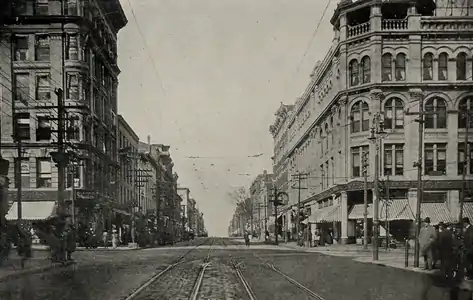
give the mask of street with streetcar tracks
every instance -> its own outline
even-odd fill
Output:
[[[440,287],[434,286],[425,275],[398,269],[356,262],[348,258],[328,256],[317,253],[304,252],[300,250],[260,244],[247,247],[239,241],[220,238],[200,238],[191,242],[178,244],[172,247],[168,247],[133,251],[101,251],[77,253],[76,264],[70,267],[6,280],[0,283],[0,299],[43,300],[65,299],[76,300],[98,299],[103,300],[137,300],[160,299],[205,300],[235,299],[250,300],[305,299],[328,300],[376,299],[389,300],[407,299],[418,300],[421,292],[428,288],[428,299],[436,300],[447,299],[445,291]]]

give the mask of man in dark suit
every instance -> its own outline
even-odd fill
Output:
[[[447,282],[451,282],[453,278],[454,273],[455,265],[454,253],[455,239],[454,235],[452,231],[448,230],[442,221],[439,225],[439,231],[436,244],[441,265],[440,266],[441,272],[447,280]]]
[[[471,226],[470,221],[468,217],[466,217],[462,219],[463,225],[463,245],[464,247],[465,259],[466,277],[469,279],[473,274],[473,226]]]

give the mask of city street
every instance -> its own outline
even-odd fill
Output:
[[[228,239],[200,238],[188,243],[178,244],[172,247],[131,251],[83,251],[75,253],[76,265],[58,270],[51,270],[41,274],[26,275],[0,283],[0,299],[44,300],[81,299],[126,300],[165,299],[323,299],[329,300],[358,299],[376,299],[391,300],[406,299],[419,300],[422,289],[429,288],[428,299],[437,300],[448,299],[441,288],[433,286],[427,275],[419,273],[358,262],[346,257],[336,257],[287,249],[280,247],[257,244],[247,247],[237,241]]]

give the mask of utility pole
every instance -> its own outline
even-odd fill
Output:
[[[259,239],[261,236],[261,203],[258,203],[258,223]]]
[[[282,205],[282,201],[278,199],[283,195],[287,197],[288,197],[288,194],[284,192],[278,192],[278,190],[274,182],[273,181],[274,188],[273,186],[274,199],[269,201],[274,203],[273,204],[275,209],[274,216],[275,214],[275,244],[278,244],[278,222],[277,220],[278,216],[277,207],[280,205]]]
[[[21,179],[22,171],[22,156],[23,152],[22,145],[22,139],[20,135],[19,128],[19,120],[16,116],[16,96],[14,87],[11,90],[12,99],[11,104],[12,108],[13,130],[13,139],[16,143],[17,157],[17,162],[15,168],[15,173],[16,178],[15,182],[17,190],[17,219],[20,223],[22,219],[22,177]],[[13,33],[11,35],[11,44],[10,51],[11,49],[10,69],[12,76],[13,81],[14,68],[14,64],[13,63],[15,55],[14,47],[13,46],[15,42],[15,37]]]
[[[460,200],[459,223],[460,221],[460,234],[462,237],[463,231],[463,208],[466,196],[466,177],[468,169],[468,163],[471,158],[470,156],[469,141],[469,137],[470,115],[470,111],[468,110],[465,112],[459,112],[464,115],[466,120],[465,132],[464,143],[464,159],[463,163],[462,182],[462,188]]]
[[[385,187],[386,191],[385,208],[385,225],[386,237],[385,248],[386,252],[389,248],[390,234],[390,226],[388,216],[389,218],[388,211],[390,210],[388,210],[390,202],[390,194],[389,189],[390,191],[389,184],[389,175],[387,175],[386,179],[386,183]]]
[[[363,163],[364,185],[364,213],[363,232],[363,236],[364,242],[363,240],[364,249],[368,249],[368,185],[367,181],[368,173],[369,152],[365,152],[364,154],[363,152]]]
[[[419,113],[407,113],[407,115],[416,115],[419,117],[415,119],[415,122],[419,123],[418,132],[418,138],[419,142],[418,147],[418,160],[412,166],[417,167],[418,171],[417,182],[417,198],[416,205],[415,228],[415,236],[414,259],[414,267],[419,267],[420,253],[419,236],[421,225],[421,205],[423,197],[423,183],[422,179],[423,165],[423,146],[424,124],[424,116],[428,114],[434,114],[437,112],[424,112],[424,107],[423,109],[424,102],[423,96],[420,89],[411,91],[411,95],[415,95],[418,99],[419,103],[418,105],[419,109]]]
[[[264,233],[266,238],[267,226],[267,212],[268,206],[267,202],[267,198],[265,195],[264,202]]]
[[[66,96],[66,82],[65,65],[66,45],[65,40],[67,36],[64,26],[64,19],[61,23],[62,40],[61,41],[62,47],[61,64],[62,88],[57,89],[55,93],[57,97],[58,117],[58,139],[57,143],[59,151],[51,153],[52,158],[58,169],[58,184],[57,207],[60,216],[64,213],[64,202],[66,165],[67,167],[69,160],[68,153],[65,152],[65,122],[64,118],[65,112],[64,100]],[[61,0],[61,13],[63,17],[65,14],[65,0]]]
[[[381,117],[378,112],[374,117],[374,125],[371,130],[371,135],[369,138],[370,141],[375,144],[375,163],[374,186],[375,196],[373,200],[373,239],[372,243],[373,249],[373,260],[379,260],[379,249],[378,245],[379,231],[379,203],[380,199],[379,180],[379,158],[380,144],[382,137],[384,133],[383,129],[383,125],[381,121]]]
[[[295,189],[298,189],[298,201],[297,206],[296,225],[296,229],[298,244],[301,242],[299,238],[300,234],[300,224],[301,196],[301,190],[306,189],[301,187],[301,181],[307,179],[308,174],[298,172],[297,174],[293,175],[293,177],[297,178],[298,182],[298,187]]]

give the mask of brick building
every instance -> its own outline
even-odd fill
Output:
[[[0,96],[2,100],[1,125],[2,155],[11,162],[9,178],[15,179],[14,166],[21,165],[21,178],[23,206],[23,217],[27,218],[33,208],[32,203],[39,201],[34,207],[41,206],[44,214],[54,206],[54,202],[58,197],[57,192],[58,180],[57,169],[51,160],[50,152],[55,150],[57,139],[57,98],[54,91],[65,86],[66,126],[66,142],[81,159],[75,166],[70,165],[67,171],[66,200],[72,200],[71,188],[74,183],[77,193],[76,206],[80,215],[88,219],[94,204],[101,209],[104,203],[114,202],[117,197],[115,182],[117,171],[116,119],[118,75],[120,71],[117,65],[117,33],[126,25],[127,20],[118,0],[98,1],[65,1],[63,8],[60,1],[27,1],[21,6],[17,0],[14,6],[7,0],[6,9],[2,10],[5,26],[0,28]],[[19,159],[12,138],[13,118],[18,125],[18,133],[22,140],[23,152]],[[10,185],[9,199],[14,202],[16,198],[15,184]],[[64,35],[60,27],[64,21]]]
[[[389,185],[390,195],[389,200],[384,193],[380,201],[380,221],[389,221],[391,233],[400,239],[408,235],[416,212],[417,180],[418,169],[412,165],[418,161],[419,138],[417,116],[405,112],[417,113],[422,99],[424,111],[436,113],[424,116],[423,170],[424,194],[421,210],[422,217],[429,216],[434,223],[458,220],[462,181],[466,116],[462,111],[468,111],[472,102],[472,48],[473,21],[462,16],[473,11],[454,4],[439,5],[436,10],[433,1],[401,1],[385,2],[370,0],[340,2],[331,19],[334,31],[333,42],[323,60],[316,65],[309,85],[290,114],[287,128],[288,142],[286,156],[290,176],[300,172],[309,173],[309,178],[303,182],[302,204],[312,209],[309,221],[313,226],[332,231],[335,238],[344,243],[353,242],[359,234],[357,230],[363,217],[363,169],[366,161],[369,192],[368,199],[372,203],[375,153],[379,151],[379,175],[383,186]],[[467,155],[467,187],[472,183],[471,155]],[[464,215],[473,217],[473,203],[466,202]],[[374,126],[385,134],[376,134],[377,144],[369,139]],[[290,203],[294,206],[297,200],[296,190],[290,193]],[[373,216],[372,205],[369,205],[369,219]],[[289,218],[290,208],[284,214]],[[365,162],[362,155],[369,155]]]

